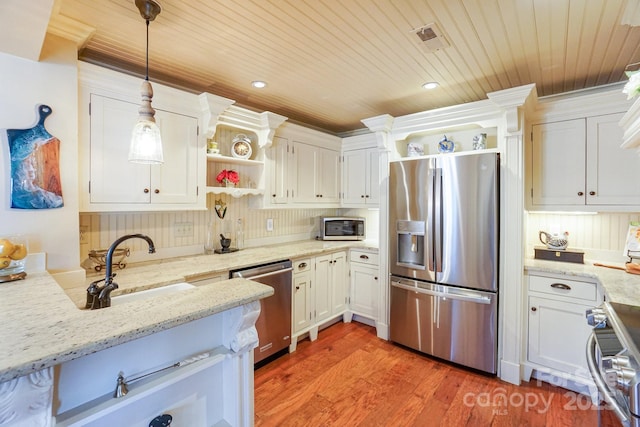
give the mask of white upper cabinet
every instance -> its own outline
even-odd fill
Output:
[[[265,171],[267,187],[261,205],[256,207],[267,208],[293,208],[308,207],[319,208],[340,206],[341,165],[340,158],[340,150],[341,142],[340,138],[290,123],[284,123],[276,132],[271,146],[265,153]]]
[[[268,164],[269,190],[268,194],[266,198],[270,204],[284,204],[288,203],[289,192],[292,190],[291,182],[295,180],[294,171],[292,167],[291,152],[288,139],[276,136],[273,140],[272,146],[266,152],[266,160]]]
[[[587,123],[587,174],[586,189],[587,203],[593,205],[640,206],[640,157],[637,153],[621,148],[623,130],[618,123],[624,114],[620,113],[588,118]]]
[[[325,204],[335,204],[339,203],[340,164],[340,155],[339,151],[327,149],[294,140],[293,149],[297,179],[293,199],[294,203]]]
[[[370,148],[366,149],[345,151],[343,155],[343,196],[342,205],[346,207],[377,207],[379,204],[379,154],[377,148]]]
[[[532,172],[533,176],[532,197],[533,206],[556,205],[583,205],[585,201],[585,160],[586,156],[585,145],[586,132],[584,119],[576,119],[567,121],[534,125],[532,133]]]
[[[140,80],[98,67],[83,64],[80,68],[81,83],[80,128],[80,210],[84,212],[117,211],[190,210],[204,208],[204,200],[200,192],[203,169],[199,163],[204,156],[199,141],[199,114],[197,98],[193,95],[154,84],[155,96],[152,104],[156,110],[155,118],[162,135],[164,164],[158,165],[147,165],[128,162],[128,153],[132,130],[138,117]]]
[[[342,199],[340,204],[344,207],[378,207],[380,191],[380,154],[374,134],[365,134],[351,137],[347,137],[342,140],[343,146]]]
[[[128,102],[91,94],[91,117],[90,204],[117,204],[126,203],[149,204],[195,204],[197,200],[197,158],[198,122],[197,118],[160,110],[156,111],[156,121],[162,134],[164,163],[160,165],[145,165],[127,162],[131,130],[137,119],[137,105]]]
[[[624,131],[620,123],[630,103],[619,90],[608,90],[549,97],[539,101],[537,115],[532,123],[530,136],[531,140],[527,147],[527,185],[526,196],[527,208],[532,210],[581,211],[637,211],[640,207],[640,156],[622,148]]]
[[[640,158],[621,148],[623,130],[618,124],[623,114],[618,113],[550,123],[537,124],[532,127],[532,167],[531,207],[535,209],[569,209],[579,207],[589,210],[612,209],[634,209],[640,205]]]

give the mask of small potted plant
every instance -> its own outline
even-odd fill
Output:
[[[235,187],[239,182],[239,176],[237,172],[233,170],[227,170],[223,170],[217,175],[216,180],[221,184],[227,187]]]

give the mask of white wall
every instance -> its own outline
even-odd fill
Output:
[[[0,174],[0,235],[22,234],[28,236],[30,252],[45,252],[47,257],[47,269],[52,273],[79,269],[78,179],[78,122],[77,53],[75,44],[56,36],[47,36],[39,62],[0,53],[0,67],[2,74],[0,81],[0,135],[2,170]],[[52,108],[52,113],[45,122],[46,129],[60,140],[60,167],[64,206],[57,209],[27,210],[10,208],[10,163],[6,129],[29,129],[37,123],[37,104],[46,104]]]

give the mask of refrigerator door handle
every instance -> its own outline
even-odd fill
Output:
[[[434,257],[433,253],[434,245],[434,238],[433,234],[434,228],[434,214],[435,212],[433,206],[428,206],[426,210],[427,212],[425,236],[425,255],[427,258],[427,270],[435,272],[436,265],[434,263]],[[434,186],[435,182],[435,169],[431,166],[428,171],[427,191],[427,200],[430,201],[434,200],[435,190]]]
[[[435,260],[435,266],[434,271],[439,272],[443,272],[443,267],[442,263],[443,257],[443,229],[443,210],[442,177],[442,168],[436,168],[434,172],[434,182],[433,213],[434,217],[432,234],[433,238],[433,257]]]
[[[391,284],[394,287],[405,290],[422,294],[455,300],[466,301],[481,304],[491,304],[491,298],[480,294],[469,291],[464,291],[454,290],[449,287],[447,292],[442,292],[406,285],[397,281],[392,281]]]

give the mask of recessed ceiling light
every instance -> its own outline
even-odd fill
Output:
[[[421,86],[425,89],[434,89],[440,85],[436,82],[426,82],[428,83],[425,83]]]
[[[267,86],[267,83],[263,81],[254,81],[251,83],[254,88],[263,88]]]

